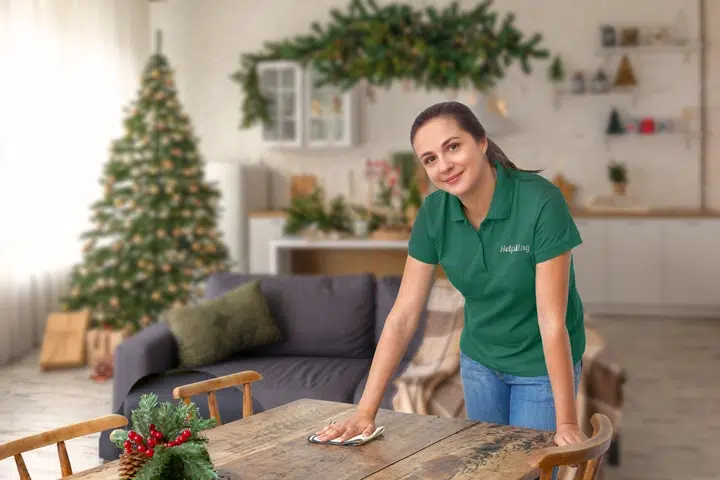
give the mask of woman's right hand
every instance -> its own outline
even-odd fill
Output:
[[[369,412],[359,407],[354,414],[344,421],[330,424],[316,433],[318,441],[324,442],[337,439],[342,442],[361,434],[368,436],[372,434],[375,430],[374,416]]]

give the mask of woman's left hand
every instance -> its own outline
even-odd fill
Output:
[[[559,446],[571,445],[583,442],[588,439],[577,424],[570,423],[566,424],[562,424],[557,426],[554,438],[555,443]]]

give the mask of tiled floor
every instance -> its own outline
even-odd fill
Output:
[[[608,472],[608,480],[716,480],[720,478],[720,375],[720,320],[689,320],[617,317],[613,318],[596,318],[597,325],[621,363],[627,367],[629,376],[626,393],[626,407],[624,416],[621,466]],[[108,413],[110,409],[111,382],[99,384],[90,380],[86,369],[41,373],[37,367],[37,353],[11,366],[0,370],[0,442]],[[57,479],[60,475],[57,453],[52,446],[25,455],[33,480]],[[79,471],[97,464],[97,438],[93,436],[68,442],[68,448],[75,471]],[[0,461],[0,479],[14,480],[18,478],[12,459]]]

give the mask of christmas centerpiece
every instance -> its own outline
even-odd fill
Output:
[[[197,406],[193,403],[188,404],[165,402],[159,404],[157,394],[145,394],[141,398],[137,409],[132,412],[131,430],[114,430],[109,437],[123,452],[120,457],[118,474],[121,479],[131,480],[196,480],[217,479],[218,475],[212,463],[206,447],[207,439],[199,433],[217,425],[215,418],[205,419],[201,418]]]

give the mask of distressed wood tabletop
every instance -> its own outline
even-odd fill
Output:
[[[553,433],[484,423],[460,419],[410,414],[383,409],[378,412],[376,423],[387,427],[382,436],[360,447],[344,447],[309,443],[307,437],[331,421],[347,418],[357,407],[349,404],[307,399],[302,399],[207,431],[209,454],[222,479],[230,480],[285,479],[339,480],[456,479],[516,480],[535,479],[540,473],[527,464],[526,457],[530,451],[552,445]],[[118,480],[118,462],[114,461],[66,478],[89,480]]]

